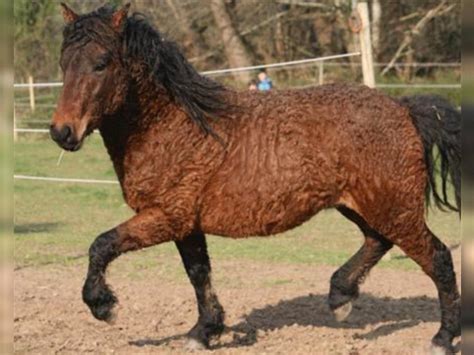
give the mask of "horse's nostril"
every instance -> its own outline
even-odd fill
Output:
[[[50,133],[51,137],[54,141],[58,141],[59,137],[59,132],[54,125],[50,125]]]
[[[65,142],[72,136],[72,132],[71,128],[67,125],[64,125],[61,129],[57,129],[56,126],[52,125],[50,127],[50,132],[52,139],[58,142]]]
[[[72,132],[69,126],[65,125],[61,130],[61,138],[64,142],[65,141],[72,136],[71,135]]]

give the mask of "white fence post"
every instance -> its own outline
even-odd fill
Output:
[[[17,140],[18,135],[17,131],[16,118],[16,112],[15,105],[13,105],[13,129],[14,135],[13,133],[14,141],[15,143]]]
[[[34,88],[34,84],[33,77],[30,75],[28,78],[29,89],[30,103],[31,111],[34,112],[35,110],[35,99]]]
[[[362,68],[363,74],[364,84],[372,88],[375,87],[375,80],[373,60],[371,39],[370,30],[370,26],[368,6],[367,2],[361,2],[357,4],[357,11],[360,17],[361,23],[361,28],[359,32],[359,37],[361,50]]]
[[[319,85],[323,85],[324,83],[324,61],[321,61],[319,64]]]

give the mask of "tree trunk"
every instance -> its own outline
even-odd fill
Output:
[[[344,49],[347,53],[351,53],[360,51],[360,47],[359,42],[358,33],[352,32],[349,28],[348,23],[348,19],[345,15],[341,9],[341,0],[334,0],[336,8],[335,14],[336,18],[334,28],[334,38],[338,38],[338,41],[342,41]],[[353,74],[360,73],[360,67],[357,66],[357,63],[361,61],[356,55],[347,59],[351,66],[351,70]],[[351,9],[354,11],[357,9],[355,7]]]
[[[286,50],[285,37],[284,30],[282,22],[283,21],[279,18],[276,23],[275,34],[275,38],[274,42],[275,46],[275,51],[277,55],[277,57],[279,61],[286,60]]]
[[[404,81],[409,83],[412,77],[413,69],[412,65],[414,61],[414,51],[412,47],[410,46],[407,51],[407,53],[405,57],[405,68],[403,69],[403,73]]]
[[[320,16],[316,16],[313,22],[313,27],[317,35],[318,44],[320,55],[325,55],[332,54],[334,49],[332,44],[333,30],[331,23],[328,24],[327,18]],[[336,52],[339,52],[339,49],[336,49]]]
[[[382,10],[380,0],[373,0],[372,5],[372,30],[371,28],[372,36],[372,40],[374,55],[375,53],[375,58],[377,58],[379,53],[380,37],[380,23],[382,12]]]
[[[182,45],[186,50],[187,55],[192,57],[201,55],[200,49],[202,42],[198,35],[191,27],[192,22],[189,15],[184,11],[186,10],[182,8],[182,4],[178,1],[174,0],[166,0],[167,5],[171,10],[181,30],[184,34],[184,40]]]
[[[221,39],[223,43],[225,52],[228,62],[231,67],[243,67],[252,65],[249,56],[241,38],[237,30],[233,27],[231,19],[225,4],[225,0],[211,0],[210,4],[212,13],[220,33]],[[250,72],[242,72],[234,75],[237,81],[247,84],[251,78]]]

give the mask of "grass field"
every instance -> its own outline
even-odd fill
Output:
[[[114,185],[91,185],[15,180],[15,268],[55,264],[64,265],[85,264],[88,247],[97,235],[127,219],[132,213],[123,201],[119,187]],[[233,240],[211,236],[208,240],[211,258],[260,260],[270,263],[294,263],[341,265],[359,248],[363,239],[358,229],[335,211],[327,209],[305,224],[291,231],[269,238],[251,238],[243,240]],[[115,179],[113,169],[99,135],[95,134],[88,138],[81,152],[65,154],[59,167],[57,161],[61,150],[44,135],[22,135],[15,145],[15,173],[28,175],[79,178]],[[119,263],[129,275],[138,277],[141,269],[153,267],[171,277],[184,274],[181,269],[175,270],[167,260],[178,255],[172,242],[142,251],[129,254],[125,257],[126,263]],[[429,214],[429,226],[449,245],[459,244],[460,240],[460,227],[457,214],[431,210]],[[404,258],[399,250],[393,250],[390,258],[381,262],[382,267],[412,269],[418,268],[411,260]]]

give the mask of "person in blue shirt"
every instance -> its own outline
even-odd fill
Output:
[[[268,91],[272,89],[273,85],[271,80],[268,76],[264,68],[259,72],[258,77],[259,81],[258,82],[257,87],[259,91]]]

